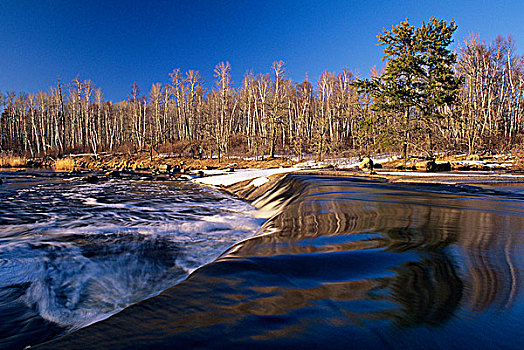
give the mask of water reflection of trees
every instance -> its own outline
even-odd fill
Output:
[[[446,254],[435,253],[420,261],[406,263],[395,269],[396,275],[389,282],[391,293],[391,298],[401,306],[400,310],[395,316],[397,323],[402,326],[415,326],[424,324],[434,326],[440,325],[449,319],[458,308],[463,295],[463,283],[458,275],[453,263]]]
[[[288,254],[343,252],[374,249],[401,254],[409,253],[409,260],[392,269],[394,276],[373,280],[374,290],[370,295],[383,288],[382,297],[398,304],[398,309],[386,311],[398,324],[404,326],[427,325],[438,325],[448,319],[461,307],[479,311],[493,306],[507,307],[520,291],[520,262],[517,254],[511,252],[514,246],[512,233],[519,232],[523,222],[521,215],[503,215],[507,209],[503,201],[476,197],[462,197],[432,193],[412,192],[408,189],[400,189],[378,184],[362,186],[341,181],[308,187],[301,197],[290,204],[279,214],[266,222],[265,229],[269,234],[256,237],[243,243],[234,255],[241,256],[270,256]],[[466,266],[461,272],[456,266]],[[326,298],[331,298],[330,293],[326,291]],[[340,236],[350,237],[341,241]]]

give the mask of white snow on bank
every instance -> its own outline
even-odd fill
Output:
[[[375,162],[373,163],[379,164],[387,162],[389,162],[397,160],[401,158],[401,156],[395,155],[379,155],[375,158],[373,158],[371,159]]]
[[[451,161],[452,164],[457,164],[467,166],[475,165],[480,166],[491,168],[509,168],[515,165],[513,164],[515,163],[506,161],[507,162],[492,162],[481,160],[476,161],[472,160],[464,160],[460,161]]]
[[[350,158],[345,158],[327,159],[323,161],[319,161],[311,160],[297,164],[296,163],[295,167],[307,168],[311,169],[324,168],[329,165],[333,165],[339,169],[347,169],[358,168],[358,167],[362,160],[362,158],[356,157],[352,157]],[[375,164],[379,164],[396,160],[401,157],[396,155],[383,154],[379,154],[374,156],[371,158]]]
[[[362,161],[357,158],[351,158],[349,159],[342,159],[338,160],[335,164],[336,164],[337,168],[341,169],[345,169],[356,168],[360,163]]]
[[[343,169],[357,168],[360,164],[363,159],[356,158],[352,158],[350,159],[340,159],[337,163],[338,168]],[[400,156],[384,155],[386,154],[382,155],[378,155],[371,157],[371,161],[372,160],[374,164],[380,164],[393,161],[400,159]]]
[[[297,164],[292,167],[284,168],[260,169],[243,169],[232,172],[223,169],[219,170],[202,170],[206,177],[193,179],[192,181],[198,183],[215,186],[228,186],[240,182],[248,180],[253,180],[250,185],[257,187],[269,181],[267,177],[275,174],[286,173],[304,169],[321,169],[326,167],[332,165],[339,169],[357,169],[361,159],[354,157],[348,158],[328,159],[324,161],[316,161],[312,160]],[[447,177],[451,178],[459,176],[462,177],[481,177],[486,176],[508,178],[524,178],[522,174],[495,173],[488,171],[465,171],[441,172],[437,173],[413,171],[385,171],[377,170],[378,175],[412,177]],[[481,165],[491,169],[512,167],[513,163],[507,161],[503,162],[493,162],[481,160],[465,160],[459,161],[455,160],[450,163],[465,165]],[[373,162],[378,164],[395,160],[402,158],[398,155],[384,154],[380,154],[372,157]]]
[[[194,182],[208,185],[219,186],[226,186],[230,185],[247,180],[254,179],[260,179],[257,183],[259,187],[262,184],[263,178],[276,174],[286,173],[295,171],[300,169],[294,167],[287,168],[258,169],[248,169],[236,170],[232,173],[224,173],[221,175],[217,175],[194,179]]]
[[[487,172],[475,172],[471,171],[457,172],[427,172],[405,171],[377,171],[377,175],[401,176],[410,177],[487,177],[485,176],[493,177],[516,178],[524,178],[524,175],[518,174],[511,174],[505,173],[503,174]]]
[[[207,170],[203,169],[205,170],[198,170],[201,171],[207,176],[209,176],[222,175],[227,174],[227,171],[223,169],[215,169]]]
[[[267,177],[260,177],[255,179],[249,184],[257,187],[258,187],[270,181],[269,180]]]

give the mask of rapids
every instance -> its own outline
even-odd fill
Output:
[[[212,261],[231,245],[255,233],[260,225],[260,220],[252,217],[253,209],[250,205],[218,192],[187,182],[152,182],[129,179],[113,179],[93,184],[82,183],[79,178],[51,172],[22,173],[2,172],[0,176],[6,179],[0,187],[0,348],[22,348],[78,329],[108,317],[128,306],[155,295],[181,281],[197,268]]]

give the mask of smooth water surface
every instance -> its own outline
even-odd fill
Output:
[[[290,175],[254,204],[278,210],[276,214],[265,223],[258,235],[235,245],[216,261],[196,271],[186,280],[156,297],[137,304],[106,320],[42,346],[52,348],[241,348],[258,349],[289,348],[420,349],[521,349],[524,336],[523,270],[524,266],[524,201],[521,193],[477,188],[436,185],[397,185],[333,177]]]
[[[31,344],[37,344],[103,319],[137,302],[153,296],[183,280],[193,270],[212,261],[233,244],[255,233],[261,222],[251,216],[253,209],[250,205],[220,193],[191,183],[138,181],[133,179],[112,179],[93,184],[82,182],[80,178],[51,172],[7,172],[0,172],[4,182],[0,187],[0,348],[20,349]]]

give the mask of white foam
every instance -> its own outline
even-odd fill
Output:
[[[133,182],[108,182],[92,185],[68,185],[58,191],[47,186],[31,188],[31,194],[38,189],[39,198],[48,203],[61,203],[56,212],[52,210],[35,223],[13,225],[5,229],[0,240],[0,289],[13,284],[29,284],[28,288],[20,299],[44,318],[72,330],[83,327],[106,318],[133,303],[155,295],[185,279],[192,271],[213,261],[233,244],[255,234],[264,220],[255,217],[255,209],[247,203],[218,193],[213,189],[184,184],[182,188],[157,184],[141,185],[135,194]],[[63,203],[64,199],[73,207],[71,213]],[[173,196],[173,201],[156,199]],[[193,187],[197,194],[190,196]],[[147,253],[152,247],[154,254]]]

